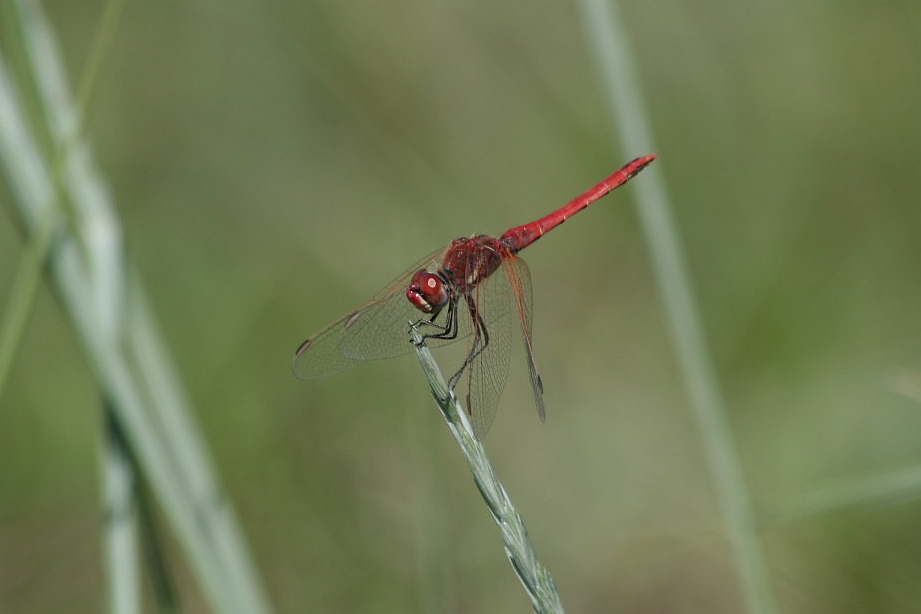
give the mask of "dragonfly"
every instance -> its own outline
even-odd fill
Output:
[[[417,262],[362,305],[327,326],[301,344],[296,350],[293,369],[299,379],[310,380],[341,373],[364,361],[389,358],[407,354],[413,349],[408,333],[408,324],[418,329],[427,345],[438,346],[466,339],[468,344],[463,363],[447,382],[452,390],[463,380],[466,388],[466,407],[475,436],[482,441],[492,424],[508,376],[513,328],[516,320],[523,338],[529,378],[540,420],[546,420],[542,382],[534,359],[532,345],[532,288],[529,268],[517,253],[576,213],[630,180],[657,157],[651,153],[634,159],[592,187],[549,214],[526,224],[508,229],[498,238],[482,234],[459,238]]]

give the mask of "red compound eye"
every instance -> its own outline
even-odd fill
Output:
[[[416,308],[425,313],[437,313],[448,301],[448,295],[444,281],[437,273],[433,273],[424,269],[421,269],[414,274],[406,291],[407,298]]]

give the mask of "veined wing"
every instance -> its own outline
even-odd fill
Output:
[[[472,290],[471,295],[476,311],[481,318],[485,332],[480,339],[473,335],[467,356],[479,351],[468,366],[464,377],[467,389],[466,403],[474,433],[478,440],[482,440],[490,429],[497,411],[500,397],[507,381],[509,369],[513,323],[512,315],[515,302],[508,277],[499,270]],[[471,328],[473,315],[465,304],[460,306],[461,316]],[[485,343],[485,347],[477,347],[477,343]]]
[[[536,407],[541,421],[544,422],[546,418],[545,408],[543,400],[543,385],[533,356],[532,341],[532,291],[531,276],[527,264],[520,258],[516,256],[503,260],[503,269],[506,274],[522,331],[529,377]]]
[[[408,322],[419,320],[423,315],[406,299],[405,291],[413,274],[422,268],[435,272],[440,265],[443,249],[427,256],[409,268],[364,304],[335,321],[304,342],[296,351],[293,369],[298,378],[307,380],[325,377],[350,369],[362,361],[390,358],[410,353],[412,346],[408,333]]]

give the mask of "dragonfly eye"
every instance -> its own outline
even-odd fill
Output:
[[[444,281],[437,273],[433,273],[424,269],[421,269],[414,274],[406,291],[407,298],[416,308],[425,313],[438,313],[448,301],[448,293]]]

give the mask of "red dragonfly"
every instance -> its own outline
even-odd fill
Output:
[[[347,370],[362,361],[400,356],[412,350],[407,327],[413,321],[429,345],[439,345],[470,337],[466,359],[448,382],[452,389],[465,377],[467,392],[467,408],[476,437],[482,440],[491,426],[508,375],[513,319],[519,322],[524,340],[529,375],[539,416],[544,421],[543,386],[532,354],[532,293],[529,269],[517,253],[582,209],[628,181],[654,160],[655,154],[634,159],[588,190],[550,214],[527,224],[509,229],[498,238],[481,234],[455,239],[447,248],[436,251],[412,266],[363,305],[334,322],[300,345],[294,358],[294,374],[306,380],[328,376]]]

